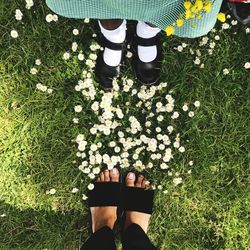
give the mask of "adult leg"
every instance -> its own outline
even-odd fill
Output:
[[[145,177],[141,174],[136,178],[135,174],[131,172],[127,175],[126,180],[126,187],[130,188],[130,194],[133,194],[133,188],[138,189],[134,192],[142,192],[140,198],[138,198],[138,193],[135,196],[131,195],[126,195],[124,199],[130,199],[129,201],[125,201],[126,205],[126,218],[124,226],[124,231],[122,239],[123,249],[126,250],[158,250],[153,245],[147,235],[147,231],[152,211],[152,197],[148,196],[144,196],[148,191],[143,189],[149,189],[149,183]],[[133,212],[132,208],[133,204],[136,204],[138,210]],[[140,201],[137,199],[143,199]],[[145,204],[141,203],[145,202]]]
[[[113,229],[115,222],[117,218],[117,207],[119,203],[120,194],[119,172],[115,167],[112,171],[106,170],[102,172],[94,184],[94,189],[88,192],[89,200],[88,198],[91,215],[92,221],[92,232],[93,232],[91,236],[82,247],[81,250],[116,250],[114,235],[112,228]]]
[[[91,235],[91,236],[85,243],[81,248],[81,250],[116,250],[115,240],[113,231],[107,226],[104,226]]]
[[[153,245],[143,229],[137,224],[134,223],[129,226],[128,227],[124,233],[123,244],[123,250],[157,250],[157,248]]]

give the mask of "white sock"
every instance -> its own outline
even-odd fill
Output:
[[[157,35],[161,30],[160,28],[156,27],[152,27],[146,23],[142,21],[138,21],[137,27],[136,30],[138,36],[142,38],[151,38]],[[138,55],[141,61],[146,62],[150,62],[154,60],[156,58],[157,54],[157,46],[138,46]]]
[[[127,21],[125,20],[123,20],[122,24],[117,28],[113,30],[108,30],[106,29],[102,26],[100,21],[98,19],[98,21],[101,31],[105,38],[114,43],[120,43],[124,42],[126,35],[127,26],[126,28]],[[122,51],[109,49],[110,48],[106,48],[105,47],[103,56],[104,58],[104,62],[110,66],[117,66],[120,64],[122,55]]]

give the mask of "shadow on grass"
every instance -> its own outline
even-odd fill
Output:
[[[8,204],[1,202],[0,205],[0,225],[1,223],[0,232],[0,248],[3,249],[71,249],[77,249],[81,235],[85,239],[88,234],[86,220],[80,212],[76,210],[71,210],[65,213],[50,211],[43,211],[45,210],[38,211],[31,209],[20,210]]]

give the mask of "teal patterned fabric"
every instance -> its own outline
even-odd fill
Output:
[[[48,7],[57,14],[70,18],[76,18],[80,19],[84,18],[99,19],[116,19],[139,20],[145,21],[153,24],[165,31],[166,26],[170,25],[178,18],[180,14],[184,12],[183,4],[184,0],[46,0]],[[185,22],[184,26],[177,28],[175,34],[178,36],[192,38],[202,36],[208,33],[214,26],[216,22],[218,13],[222,4],[222,0],[214,0],[212,9],[210,13],[206,13],[201,20],[195,19]]]

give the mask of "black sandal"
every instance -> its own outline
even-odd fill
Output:
[[[135,187],[128,187],[126,186],[122,188],[122,207],[124,212],[127,211],[133,211],[145,213],[150,214],[152,214],[153,210],[154,190]]]
[[[134,54],[133,61],[134,70],[137,78],[138,79],[140,84],[149,86],[158,84],[160,79],[160,75],[162,56],[162,52],[160,40],[160,34],[157,34],[155,37],[146,39],[145,38],[141,38],[136,34],[134,38],[133,45]],[[138,45],[143,46],[157,46],[157,57],[151,62],[145,62],[141,61],[138,55]]]
[[[99,82],[100,86],[105,90],[109,90],[113,87],[112,83],[113,79],[114,78],[118,76],[120,72],[120,65],[116,66],[110,66],[105,63],[103,57],[103,51],[100,51],[97,58],[95,69],[95,74],[97,82]],[[108,40],[101,34],[99,37],[100,41],[99,40],[100,45],[104,48],[106,47],[113,50],[121,50],[122,52],[122,56],[121,63],[124,57],[126,46],[126,40],[122,43],[114,43]]]
[[[109,206],[114,206],[118,207],[120,205],[121,191],[121,183],[119,182],[95,182],[94,185],[94,189],[89,191],[88,192],[88,203],[89,207]]]

